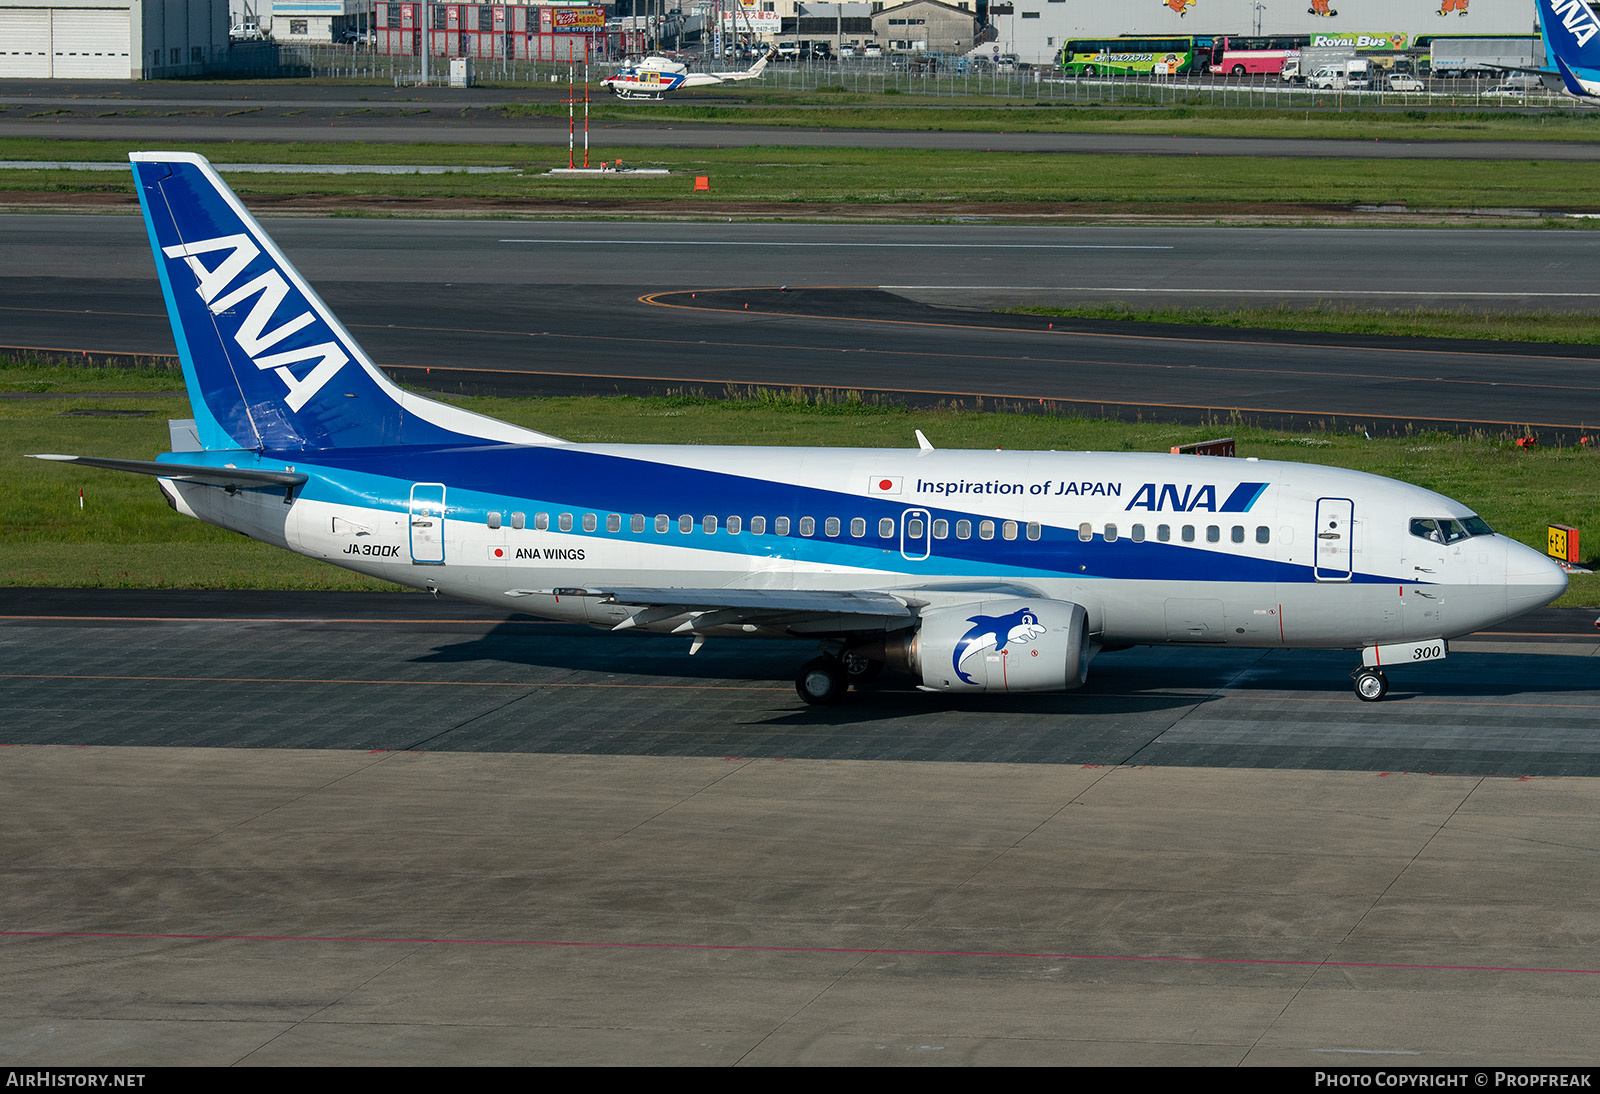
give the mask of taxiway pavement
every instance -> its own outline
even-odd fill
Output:
[[[683,642],[594,635],[420,597],[10,591],[0,594],[0,780],[7,787],[0,876],[0,1053],[11,1065],[616,1064],[1590,1065],[1600,1049],[1597,866],[1596,634],[1576,613],[1545,613],[1457,644],[1450,660],[1396,677],[1390,700],[1368,707],[1348,692],[1340,655],[1131,650],[1097,659],[1080,694],[966,704],[888,686],[828,712],[804,707],[786,681],[798,647],[714,642],[692,660]]]

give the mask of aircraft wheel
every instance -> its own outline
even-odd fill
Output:
[[[835,705],[842,701],[847,690],[849,681],[845,667],[839,660],[829,657],[817,657],[802,666],[796,678],[797,693],[808,705]]]
[[[1383,673],[1375,670],[1365,669],[1356,674],[1354,685],[1356,693],[1361,700],[1371,702],[1382,700],[1389,690],[1389,682]]]
[[[873,660],[855,652],[846,651],[840,659],[850,684],[861,690],[871,683],[885,667],[883,662]]]

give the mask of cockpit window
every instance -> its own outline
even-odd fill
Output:
[[[1410,523],[1410,534],[1440,544],[1453,544],[1468,538],[1473,535],[1491,534],[1492,530],[1482,519],[1474,516],[1461,521],[1451,518],[1411,518]]]

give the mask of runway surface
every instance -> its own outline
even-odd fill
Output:
[[[506,116],[499,108],[506,103],[562,100],[566,94],[565,83],[551,89],[316,87],[281,84],[0,80],[0,136],[183,142],[225,142],[230,140],[418,142],[566,147],[569,131],[565,117]],[[1118,134],[855,130],[683,123],[672,116],[676,103],[669,101],[651,107],[661,118],[595,124],[609,147],[705,147],[765,145],[809,147],[983,149],[1004,153],[1484,160],[1519,159],[1587,162],[1600,159],[1600,145],[1590,142],[1502,141],[1387,141]],[[741,98],[733,94],[708,97],[717,106],[738,108]]]
[[[978,397],[1052,403],[1097,414],[1193,421],[1237,411],[1251,421],[1294,428],[1313,422],[1377,432],[1437,426],[1506,429],[1530,425],[1554,439],[1582,433],[1596,421],[1593,348],[1250,332],[992,315],[987,308],[1078,300],[1195,304],[1344,302],[1396,307],[1589,309],[1600,294],[1582,275],[1600,244],[1592,233],[1023,228],[980,225],[853,228],[808,225],[672,225],[273,219],[273,235],[375,358],[411,382],[502,393],[644,392],[745,383],[881,391],[915,402]],[[141,226],[133,217],[0,216],[0,245],[14,258],[0,280],[0,344],[65,353],[173,353],[172,342]]]
[[[0,594],[7,839],[0,846],[0,1055],[15,1065],[582,1063],[777,1064],[1591,1065],[1600,1042],[1600,966],[1593,961],[1600,789],[1593,739],[1597,634],[1577,613],[1547,612],[1457,645],[1448,661],[1406,674],[1385,704],[1358,704],[1342,679],[1348,655],[1133,650],[1097,658],[1083,693],[1007,702],[955,703],[891,686],[826,713],[803,707],[784,679],[802,650],[785,643],[712,643],[692,661],[682,641],[620,639],[420,597],[9,591]]]

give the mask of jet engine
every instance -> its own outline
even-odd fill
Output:
[[[888,638],[883,655],[888,666],[920,678],[925,689],[948,691],[1055,691],[1075,689],[1085,682],[1091,653],[1086,610],[1079,604],[1042,598],[1001,597],[956,607],[936,608],[923,612],[917,628]]]

